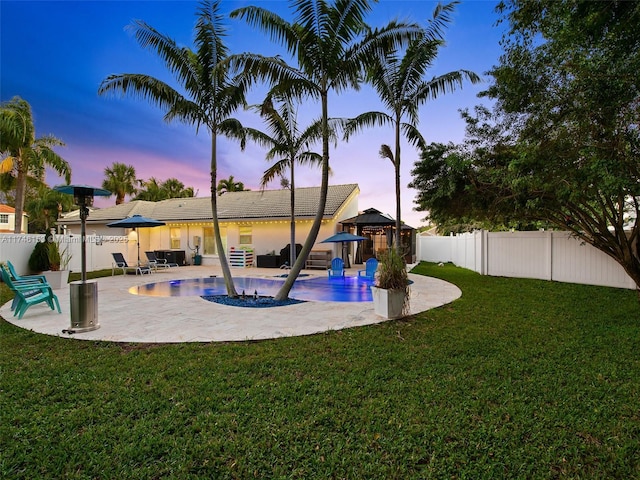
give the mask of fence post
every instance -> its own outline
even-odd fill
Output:
[[[553,231],[547,231],[546,234],[547,260],[548,258],[547,275],[547,279],[552,282],[553,278]]]

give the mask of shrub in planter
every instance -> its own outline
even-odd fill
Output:
[[[409,288],[410,282],[407,272],[404,257],[393,248],[390,248],[378,256],[378,268],[376,272],[375,284],[372,288],[372,292],[374,299],[374,308],[377,314],[389,318],[399,318],[406,315],[409,310]]]
[[[49,257],[49,242],[37,242],[28,262],[29,267],[32,272],[41,272],[46,271],[51,269]]]
[[[61,257],[58,244],[55,242],[47,242],[49,262],[50,266],[50,270],[55,271],[59,271],[61,266]]]

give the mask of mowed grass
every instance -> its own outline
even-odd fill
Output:
[[[640,478],[640,305],[634,291],[527,280],[484,277],[449,265],[420,264],[414,272],[439,277],[458,285],[464,295],[452,304],[403,320],[312,336],[257,342],[161,345],[121,344],[60,339],[32,333],[0,321],[0,478],[138,479],[317,478],[327,479],[524,478]]]

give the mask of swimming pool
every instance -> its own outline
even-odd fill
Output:
[[[314,277],[307,279],[297,279],[289,295],[292,298],[309,301],[346,302],[372,302],[372,295],[369,287],[373,282],[369,279],[358,277],[333,278],[321,277]],[[226,290],[223,277],[202,278],[165,281],[130,287],[129,294],[165,297],[172,296],[203,296],[226,295]],[[239,277],[234,279],[236,291],[241,295],[243,291],[248,295],[253,295],[256,291],[259,296],[274,296],[284,282],[284,278],[265,278]]]

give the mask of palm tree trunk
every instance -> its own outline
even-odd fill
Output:
[[[402,255],[401,236],[401,229],[402,225],[401,218],[401,199],[400,176],[401,150],[400,143],[400,116],[396,117],[395,134],[395,155],[394,159],[395,177],[396,210],[396,218],[395,247],[398,253]]]
[[[224,249],[221,236],[217,208],[217,194],[216,190],[217,182],[217,159],[216,155],[217,151],[217,133],[213,128],[211,132],[212,138],[211,165],[211,204],[215,243],[223,275],[228,296],[233,297],[239,296],[236,291],[230,269]]]
[[[19,152],[15,159],[17,164],[16,192],[15,197],[15,209],[14,232],[16,234],[22,233],[22,224],[24,207],[26,184],[26,178],[27,176],[26,167],[21,156],[21,152]]]
[[[329,168],[328,102],[328,95],[326,91],[321,92],[322,114],[322,157],[320,197],[317,212],[309,234],[306,239],[300,254],[288,275],[283,285],[275,296],[275,300],[279,301],[286,300],[295,281],[299,275],[316,240],[320,229],[326,204],[328,190]]]
[[[295,236],[295,192],[294,169],[294,157],[292,154],[291,167],[290,196],[290,205],[291,211],[290,216],[290,246],[291,244],[290,253],[290,261],[289,265],[292,266],[295,264],[296,259]]]

